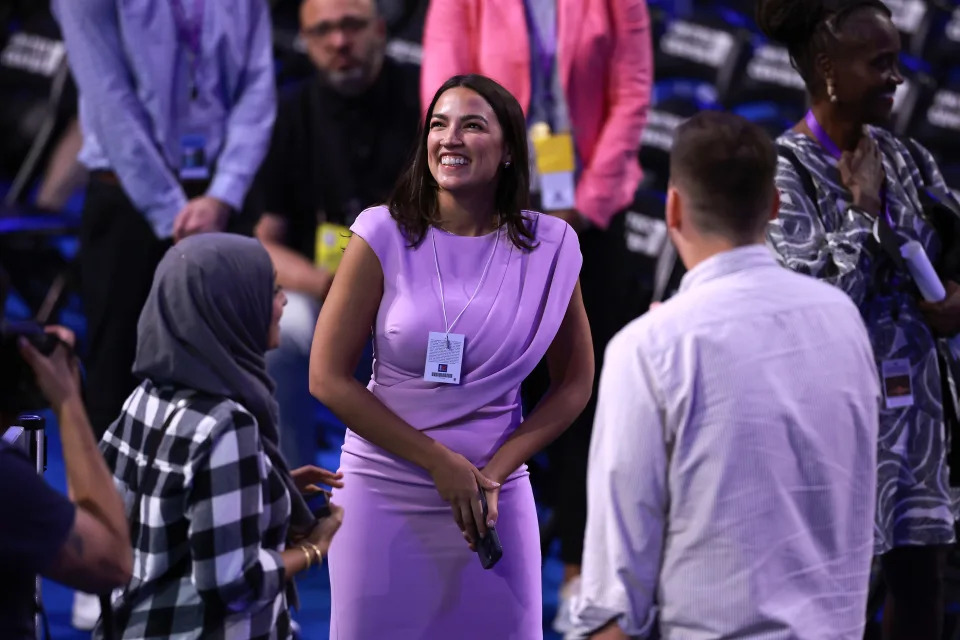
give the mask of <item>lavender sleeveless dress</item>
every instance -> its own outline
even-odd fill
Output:
[[[515,248],[503,232],[479,237],[460,237],[433,228],[419,248],[410,248],[384,206],[361,212],[351,230],[366,241],[378,256],[384,273],[384,291],[376,321],[374,340],[375,360],[369,390],[405,421],[482,468],[521,422],[519,385],[543,356],[555,336],[569,304],[582,262],[576,235],[566,223],[554,217],[527,212],[539,246],[527,253]],[[500,492],[498,531],[505,555],[495,568],[486,572],[467,545],[427,472],[384,451],[348,430],[341,458],[345,487],[333,495],[345,509],[344,522],[328,554],[332,593],[331,640],[510,640],[535,640],[542,637],[539,529],[527,468],[523,467],[510,476]],[[452,321],[472,296],[492,252],[493,257],[479,292],[451,332],[466,335],[461,385],[447,385],[423,380],[428,333],[444,330],[433,245],[435,239],[448,317]]]

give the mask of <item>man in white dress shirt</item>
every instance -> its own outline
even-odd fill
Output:
[[[862,639],[873,541],[879,385],[867,333],[856,306],[840,290],[780,267],[764,244],[764,227],[777,213],[779,199],[774,184],[777,156],[768,136],[756,126],[730,113],[702,112],[682,125],[675,136],[666,216],[671,238],[688,271],[676,296],[626,327],[607,347],[589,460],[588,513],[581,594],[574,606],[575,630],[567,638],[619,639],[657,634],[663,639]]]

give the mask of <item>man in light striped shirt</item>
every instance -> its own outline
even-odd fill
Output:
[[[678,295],[626,327],[607,347],[589,461],[588,512],[581,593],[574,607],[574,631],[567,638],[618,639],[656,634],[663,639],[862,639],[873,541],[879,387],[867,332],[853,303],[839,290],[780,267],[764,245],[764,229],[779,207],[774,181],[777,158],[771,142],[761,129],[730,113],[702,112],[678,128],[671,159],[671,181],[666,214],[671,238],[688,270]]]

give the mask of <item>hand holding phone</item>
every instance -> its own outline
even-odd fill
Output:
[[[332,497],[330,493],[320,487],[327,486],[337,489],[343,488],[343,475],[340,471],[335,473],[314,465],[306,465],[294,469],[290,472],[294,482],[310,510],[316,518],[321,519],[330,515],[329,499]]]
[[[490,569],[502,558],[503,552],[500,540],[495,527],[487,527],[487,535],[479,539],[476,544],[476,550],[484,569]],[[478,487],[483,519],[485,523],[488,518],[488,507],[485,492],[482,488]]]
[[[306,495],[304,497],[308,507],[315,517],[319,520],[331,515],[330,503],[327,492],[322,490],[312,494]]]

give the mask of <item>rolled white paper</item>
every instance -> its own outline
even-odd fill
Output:
[[[922,246],[916,241],[911,240],[902,245],[900,251],[906,262],[909,271],[924,299],[929,302],[940,302],[946,298],[946,291],[930,260]]]
[[[946,291],[941,281],[937,275],[923,247],[916,241],[911,240],[901,246],[901,254],[905,260],[909,271],[925,300],[929,302],[940,302],[946,298]],[[954,353],[960,355],[960,334],[948,340]]]

